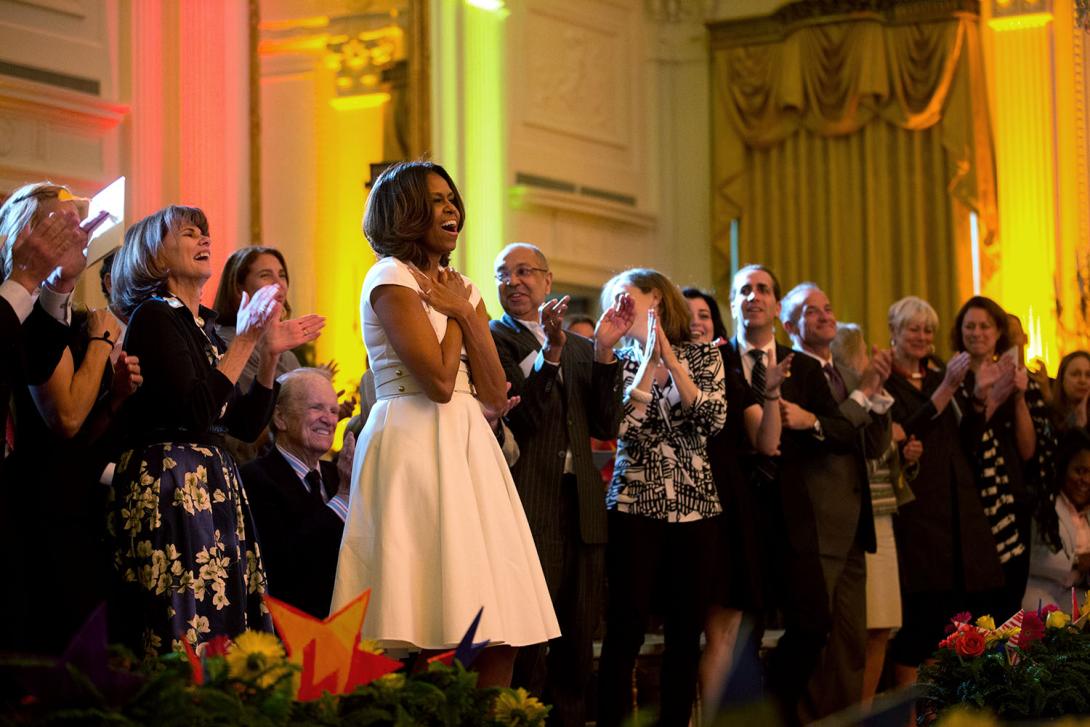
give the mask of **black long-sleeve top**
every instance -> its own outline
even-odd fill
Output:
[[[139,358],[144,383],[127,401],[122,413],[126,426],[126,443],[134,448],[164,442],[183,442],[220,446],[224,432],[244,441],[255,440],[271,418],[278,385],[271,390],[255,381],[244,395],[215,365],[227,347],[215,330],[215,311],[199,307],[199,325],[189,309],[174,297],[153,297],[141,304],[132,314],[126,334],[124,351]]]

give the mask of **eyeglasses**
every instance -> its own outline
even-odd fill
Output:
[[[503,270],[499,270],[494,274],[497,281],[508,285],[513,279],[517,278],[521,280],[529,277],[535,272],[542,272],[540,273],[550,272],[545,268],[541,268],[524,265],[520,265],[511,271]]]

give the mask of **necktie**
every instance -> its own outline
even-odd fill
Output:
[[[831,363],[826,363],[823,368],[831,390],[835,399],[838,404],[842,402],[846,399],[848,394],[845,383],[837,370]]]
[[[765,351],[754,349],[747,353],[753,360],[753,367],[751,373],[751,387],[759,405],[763,405],[765,399],[766,389],[766,365],[764,361]]]
[[[765,402],[766,390],[766,376],[767,368],[765,362],[765,351],[753,349],[747,352],[753,360],[750,383],[752,391],[757,401],[758,405],[763,406]],[[775,462],[769,457],[757,453],[753,459],[753,469],[756,485],[765,486],[775,481],[777,471]]]
[[[322,479],[319,470],[311,470],[305,477],[306,482],[310,488],[310,496],[317,503],[324,505],[326,502],[322,486]]]

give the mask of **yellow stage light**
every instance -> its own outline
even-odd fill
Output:
[[[330,100],[331,107],[339,111],[345,111],[380,107],[391,99],[390,93],[382,92],[375,93],[363,94],[337,97]]]

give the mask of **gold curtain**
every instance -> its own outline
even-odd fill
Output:
[[[810,279],[828,291],[841,319],[860,322],[872,342],[886,342],[886,311],[892,300],[913,293],[931,301],[947,326],[955,309],[973,291],[969,211],[978,212],[982,245],[989,240],[995,228],[994,170],[976,16],[963,13],[927,22],[893,22],[876,12],[847,20],[807,23],[791,29],[781,39],[752,39],[736,32],[724,42],[713,28],[714,230],[713,270],[719,299],[726,300],[730,282],[730,220],[739,218],[739,263],[763,262],[776,271],[786,287]]]

